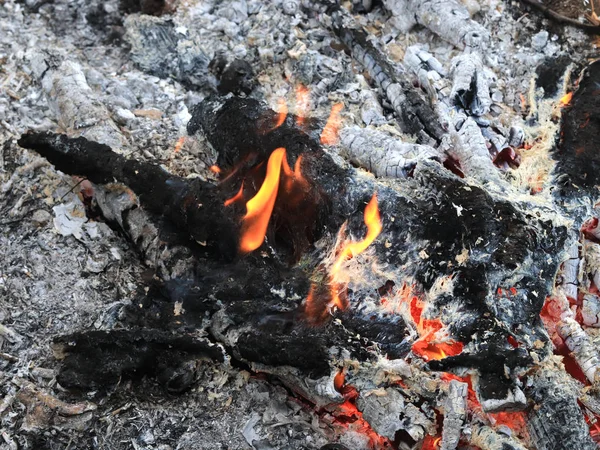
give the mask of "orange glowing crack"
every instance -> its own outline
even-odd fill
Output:
[[[334,276],[339,272],[344,262],[365,251],[368,246],[375,240],[382,230],[382,224],[378,206],[377,194],[375,193],[367,205],[364,212],[364,221],[367,227],[367,234],[363,240],[356,242],[347,242],[344,246],[331,269],[331,275]]]
[[[238,201],[243,199],[243,195],[244,183],[242,182],[241,186],[238,192],[232,197],[228,199],[224,202],[224,206],[229,206],[234,203]]]
[[[321,144],[326,145],[333,145],[338,143],[339,139],[339,130],[342,121],[340,113],[344,106],[343,103],[337,103],[332,106],[330,115],[324,128],[321,134],[320,140]]]
[[[221,173],[221,169],[217,166],[215,165],[211,165],[209,169],[214,173],[216,174],[220,174]]]
[[[255,196],[246,203],[247,212],[243,219],[240,243],[240,252],[245,253],[253,251],[262,245],[265,237],[268,225],[274,206],[278,191],[281,168],[283,159],[285,158],[286,152],[284,148],[278,148],[272,152],[267,164],[266,176],[261,187]]]

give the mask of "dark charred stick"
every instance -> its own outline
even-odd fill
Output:
[[[550,19],[558,23],[575,27],[581,29],[587,33],[594,34],[600,34],[600,26],[590,24],[582,23],[577,20],[560,14],[550,8],[537,0],[519,0],[524,4],[536,9]]]
[[[374,43],[376,39],[370,39],[368,32],[356,24],[354,20],[343,7],[325,1],[321,3],[328,5],[328,13],[331,17],[333,31],[348,48],[353,58],[362,65],[391,104],[398,117],[400,127],[403,131],[418,136],[425,144],[434,141],[439,143],[446,131],[446,127],[430,102],[420,90],[414,86],[405,69],[400,63],[393,63]],[[425,133],[426,138],[422,137],[421,133]]]
[[[159,166],[128,159],[112,151],[108,146],[89,141],[84,138],[71,139],[66,136],[49,133],[28,133],[19,140],[19,146],[33,150],[45,157],[60,170],[66,173],[86,176],[91,182],[105,184],[117,180],[129,186],[138,196],[140,203],[151,212],[168,217],[174,224],[183,229],[197,242],[216,247],[219,254],[226,258],[231,259],[235,256],[238,231],[230,212],[226,211],[223,205],[225,198],[213,185],[199,179],[189,180],[169,174]]]
[[[63,387],[90,390],[116,385],[124,377],[134,377],[154,374],[170,393],[179,393],[189,388],[194,380],[196,368],[196,359],[207,358],[224,363],[227,357],[222,346],[216,345],[205,339],[189,335],[181,335],[175,336],[162,330],[148,329],[131,329],[128,330],[92,331],[63,336],[54,340],[53,349],[58,358],[65,360],[56,379]]]

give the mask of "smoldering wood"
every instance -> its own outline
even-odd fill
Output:
[[[581,310],[583,324],[591,327],[600,328],[600,296],[593,294],[586,294],[583,296]]]
[[[355,199],[368,197],[367,192],[378,191],[383,221],[387,224],[380,238],[384,241],[389,234],[393,247],[379,253],[377,242],[374,247],[382,261],[398,267],[408,267],[407,262],[412,261],[414,271],[405,275],[414,276],[427,290],[435,278],[444,274],[437,262],[454,258],[451,248],[457,245],[474,249],[481,245],[476,228],[498,214],[516,220],[509,227],[511,232],[484,232],[485,236],[502,236],[502,256],[496,267],[506,265],[516,267],[516,260],[508,261],[519,253],[526,257],[527,249],[508,250],[506,244],[516,238],[514,232],[521,229],[523,241],[533,245],[530,232],[536,234],[534,224],[544,227],[532,215],[526,218],[515,209],[514,203],[498,203],[474,185],[467,185],[433,162],[422,161],[417,164],[412,177],[406,181],[412,194],[407,196],[369,179],[359,181],[348,169],[343,170],[330,162],[329,158],[309,136],[294,128],[294,119],[287,120],[278,128],[270,133],[262,133],[262,118],[274,116],[275,112],[267,112],[257,101],[249,99],[222,99],[214,98],[206,100],[194,110],[188,129],[189,133],[202,132],[219,154],[219,159],[227,168],[257,149],[272,149],[290,144],[289,153],[294,157],[304,150],[302,171],[322,189],[327,197],[336,199],[330,210],[330,216],[348,217],[355,208]],[[486,380],[483,398],[507,399],[508,404],[515,406],[515,395],[506,381],[504,366],[511,367],[531,364],[522,352],[506,347],[506,335],[491,322],[483,319],[482,313],[486,306],[467,299],[465,306],[469,312],[463,311],[470,320],[456,323],[452,333],[468,342],[478,327],[498,333],[498,343],[488,336],[487,340],[489,347],[477,345],[477,356],[457,361],[463,367],[487,367],[485,360],[493,361],[500,354],[503,361],[489,365],[489,374],[481,378]],[[489,276],[481,266],[467,264],[464,273],[459,269],[459,286],[454,293],[455,298],[460,298],[462,289],[467,289],[469,298],[486,295]],[[494,313],[502,316],[502,321],[535,324],[544,293],[536,297],[519,297],[528,306],[518,312],[508,306],[496,309]],[[551,292],[551,283],[540,284],[540,278],[525,276],[517,287],[529,293],[536,284],[535,292]],[[414,240],[421,243],[419,249],[432,256],[425,260],[416,256],[405,233],[409,233]],[[426,185],[427,197],[441,195],[442,202],[433,207],[418,194]],[[434,233],[436,242],[443,238],[445,245],[441,248],[430,248],[427,243],[432,237],[427,229]],[[429,217],[434,221],[416,226],[409,217]],[[454,358],[445,358],[448,364],[435,366],[435,370],[447,370]],[[456,220],[467,231],[454,234],[457,230],[452,224]],[[332,181],[341,175],[347,188],[340,190],[341,184]],[[531,330],[534,339],[543,338],[544,332]],[[456,205],[466,209],[457,215]],[[486,218],[472,222],[481,213]],[[317,164],[312,155],[320,155]],[[557,227],[549,233],[561,233]],[[385,219],[391,215],[395,217],[393,221]],[[496,251],[485,250],[486,255]],[[475,215],[466,210],[478,211]],[[503,226],[509,225],[502,219]]]
[[[445,138],[440,147],[447,153],[455,158],[460,164],[461,170],[468,176],[472,177],[480,182],[484,184],[490,183],[492,180],[501,187],[502,185],[490,155],[485,138],[483,136],[481,129],[471,117],[467,117],[466,119],[457,125],[458,132],[450,134]]]
[[[399,124],[403,131],[419,136],[422,132],[426,133],[427,140],[440,141],[445,132],[443,123],[428,99],[417,89],[413,85],[412,81],[407,77],[406,70],[398,63],[392,63],[386,55],[376,46],[375,42],[363,28],[359,28],[350,15],[342,8],[330,2],[323,2],[327,7],[327,11],[331,18],[333,31],[350,50],[353,58],[363,66],[388,99],[399,119]]]
[[[498,433],[491,427],[484,425],[475,424],[471,426],[470,433],[470,443],[484,450],[528,450],[525,446],[516,439],[506,435]]]
[[[374,130],[364,129],[356,126],[344,128],[340,132],[340,138],[345,154],[351,162],[367,170],[379,177],[406,178],[420,159],[441,159],[439,153],[431,146],[401,142],[397,137]]]
[[[571,352],[577,363],[584,373],[590,382],[594,383],[596,378],[596,374],[600,368],[600,356],[595,346],[588,335],[577,321],[566,312],[565,315],[557,326],[557,331]]]
[[[485,48],[490,39],[490,34],[483,26],[472,20],[466,7],[454,0],[384,0],[384,6],[396,17],[402,17],[401,21],[408,29],[416,23],[427,28],[440,37],[460,49],[478,49]]]
[[[578,289],[579,265],[580,261],[579,252],[579,243],[575,243],[567,250],[567,259],[563,262],[560,273],[560,287],[566,296],[572,299],[577,299]]]
[[[599,115],[600,107],[600,96],[596,95],[598,82],[600,84],[600,62],[596,61],[588,66],[584,71],[579,81],[578,88],[573,94],[571,101],[565,108],[562,118],[560,140],[552,157],[558,162],[554,172],[558,178],[558,188],[555,194],[560,197],[570,197],[576,195],[580,192],[591,192],[600,181],[600,159],[595,147],[592,143],[600,131],[600,125],[597,121],[590,119]]]

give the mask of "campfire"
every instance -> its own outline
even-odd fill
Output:
[[[599,3],[479,0],[283,1],[244,0],[67,2],[6,0],[0,4],[0,83],[2,247],[7,250],[0,271],[0,336],[2,372],[1,433],[5,448],[176,448],[398,450],[596,449],[600,440],[600,334],[600,163],[595,142],[600,134]]]

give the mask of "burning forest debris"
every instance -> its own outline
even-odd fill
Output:
[[[186,1],[5,1],[0,3],[0,248],[0,365],[1,371],[0,431],[2,448],[287,449],[484,449],[595,449],[599,441],[600,240],[595,145],[599,124],[600,72],[597,57],[597,3],[478,0],[290,1],[232,0]]]

